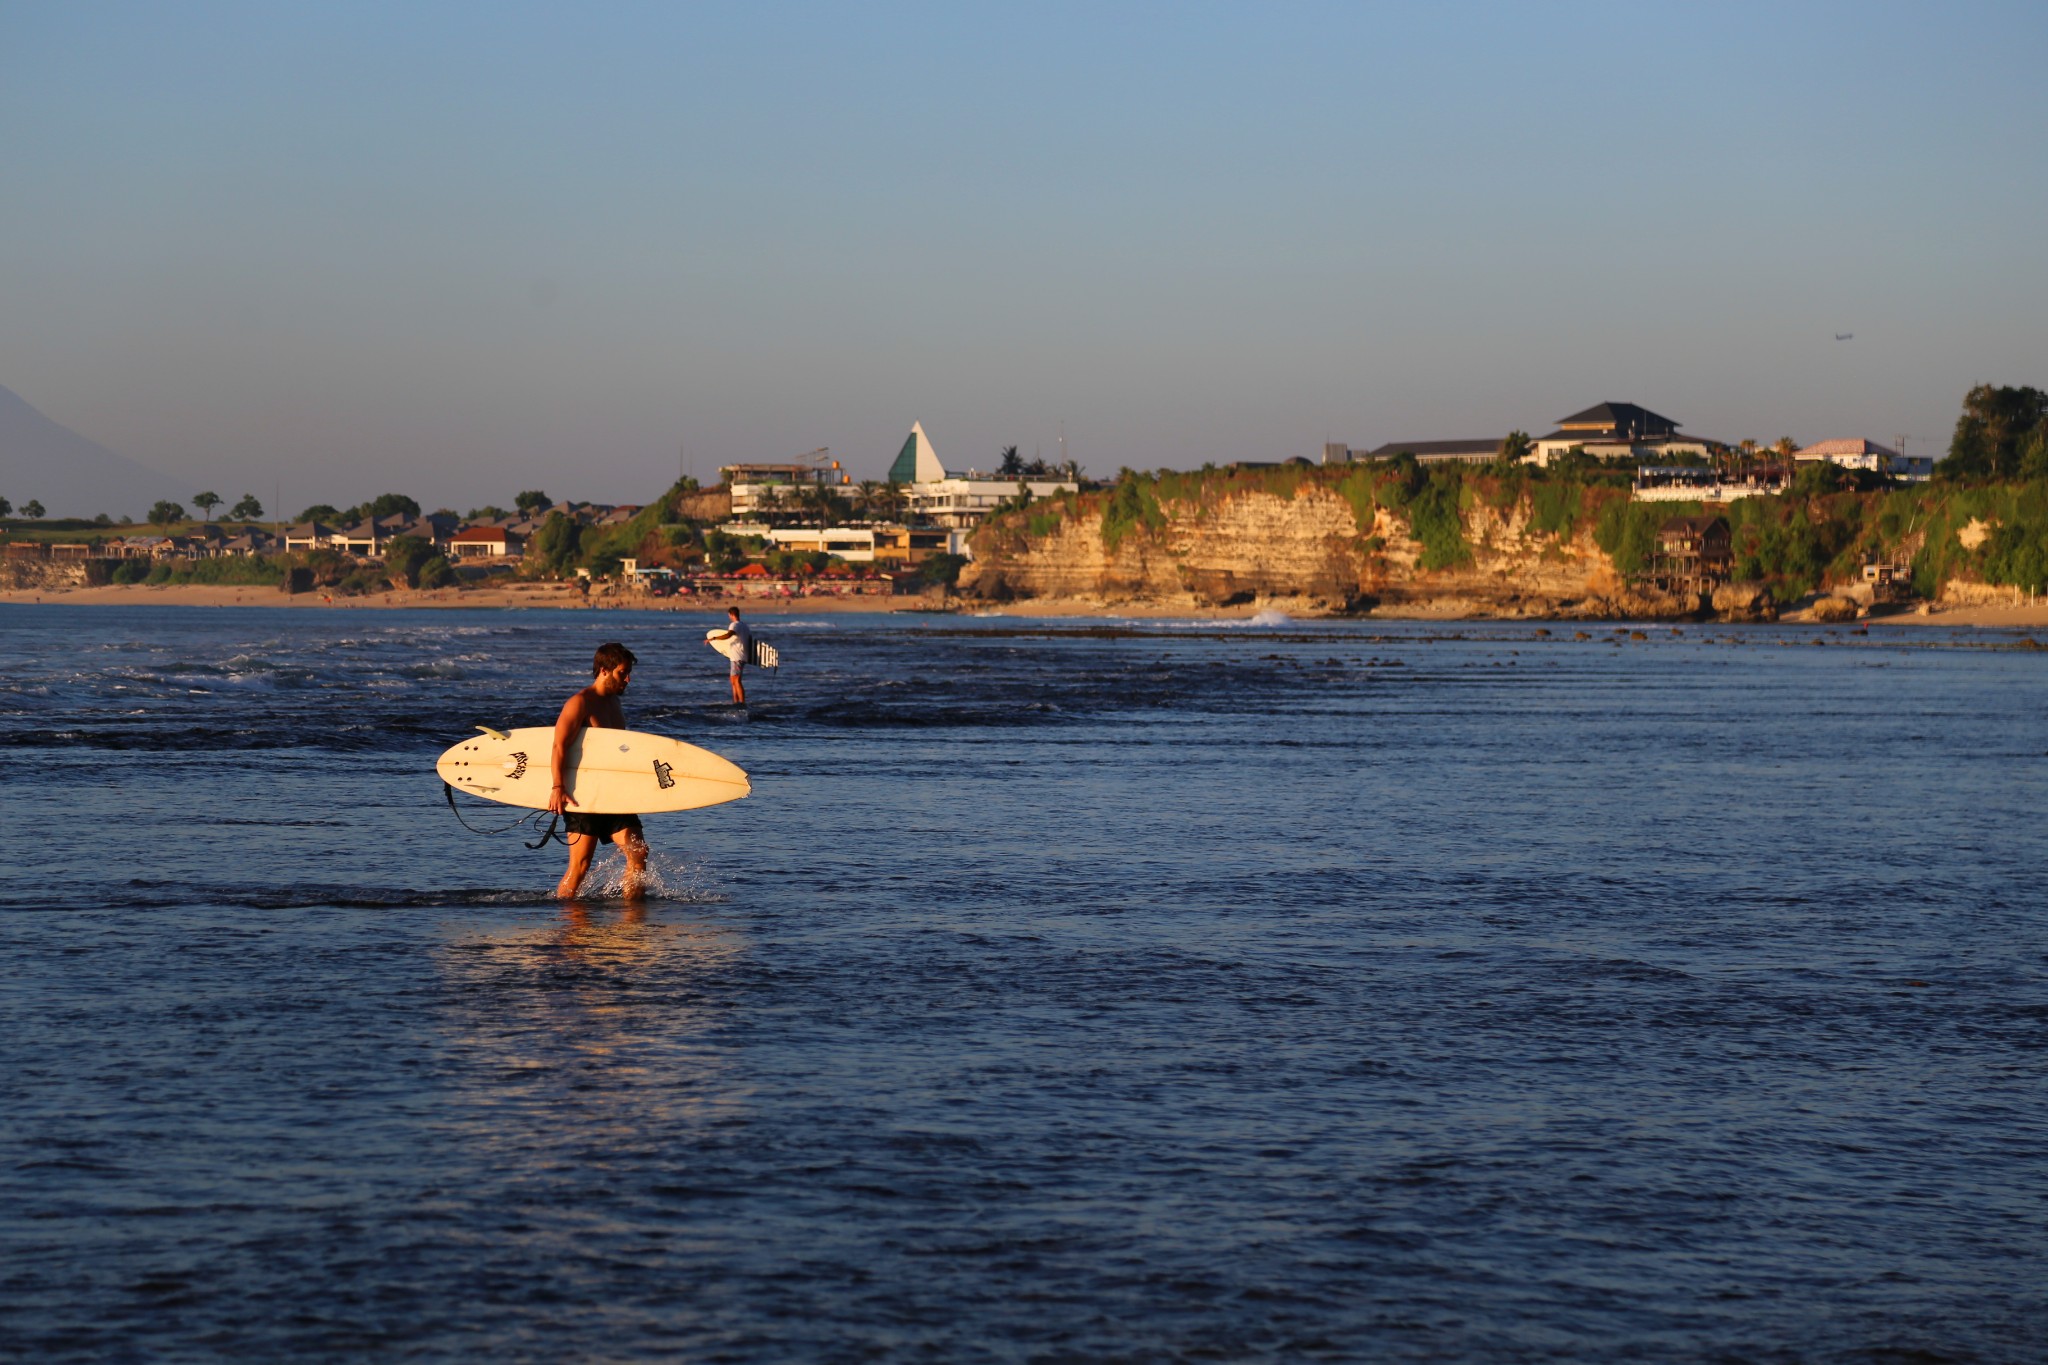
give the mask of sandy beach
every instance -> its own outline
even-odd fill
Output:
[[[750,616],[855,612],[923,612],[937,610],[932,599],[912,596],[840,595],[724,598],[600,594],[588,597],[567,583],[529,583],[456,590],[397,591],[349,598],[306,592],[289,598],[274,590],[253,586],[169,585],[114,585],[55,592],[44,590],[0,590],[0,605],[39,603],[94,606],[263,607],[287,606],[331,610],[457,608],[610,610],[621,609],[713,613],[737,601]],[[1162,603],[1112,602],[1086,598],[1040,599],[1000,604],[953,598],[949,609],[979,615],[1031,617],[1108,617],[1150,619],[1248,619],[1263,611],[1277,611],[1300,620],[1323,615],[1300,603],[1274,602],[1207,608]],[[2033,604],[1954,606],[1868,618],[1863,624],[1907,628],[1919,626],[2048,629],[2048,600]],[[1470,620],[1487,618],[1380,610],[1358,619]],[[1794,613],[1787,622],[1801,623]]]

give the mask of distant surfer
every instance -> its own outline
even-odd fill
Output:
[[[740,609],[736,605],[728,608],[729,623],[725,630],[712,632],[706,637],[728,655],[729,663],[729,678],[733,705],[745,705],[743,672],[752,651],[752,638],[750,629],[741,619]]]
[[[576,804],[563,788],[559,777],[569,769],[568,751],[586,728],[627,729],[619,699],[627,689],[636,657],[622,643],[608,642],[599,646],[593,658],[594,683],[574,694],[563,707],[553,733],[552,770],[557,776],[546,808],[562,815],[568,848],[568,866],[555,894],[564,899],[574,896],[588,872],[600,842],[611,841],[623,851],[627,862],[623,891],[628,900],[641,897],[648,850],[639,816],[632,814],[584,813],[567,809]]]

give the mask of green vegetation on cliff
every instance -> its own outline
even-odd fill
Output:
[[[1475,563],[1474,518],[1483,510],[1520,527],[1524,539],[1563,543],[1587,534],[1624,580],[1640,579],[1652,568],[1663,526],[1674,517],[1708,511],[1698,502],[1631,502],[1628,474],[1620,471],[1488,466],[1422,466],[1407,458],[1333,467],[1301,465],[1152,473],[1124,470],[1111,488],[1036,504],[989,519],[976,545],[998,555],[1043,542],[1065,523],[1098,514],[1103,548],[1112,554],[1133,537],[1157,537],[1175,520],[1204,518],[1232,497],[1261,494],[1290,500],[1311,489],[1342,497],[1351,507],[1361,552],[1371,557],[1385,550],[1384,510],[1420,545],[1420,570],[1453,570]],[[1805,467],[1781,496],[1744,499],[1715,509],[1731,526],[1735,578],[1769,588],[1781,600],[1859,581],[1866,562],[1910,563],[1915,589],[1929,597],[1956,578],[2048,591],[2048,479],[1938,482],[1894,488],[1826,464]]]

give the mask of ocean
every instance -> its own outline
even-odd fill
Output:
[[[2048,1336],[2048,799],[2048,657],[2012,633],[1909,628],[1067,621],[900,615],[763,618],[785,664],[732,710],[705,614],[44,607],[0,608],[0,793],[9,845],[0,892],[0,1353],[11,1359],[996,1360],[2035,1360]],[[716,750],[752,773],[751,799],[647,822],[659,894],[641,908],[617,900],[618,855],[602,855],[586,902],[549,900],[564,857],[502,806],[445,803],[433,758],[476,727],[548,724],[606,638],[637,651],[627,721]]]

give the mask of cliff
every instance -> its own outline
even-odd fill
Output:
[[[1210,469],[1194,474],[1125,472],[1114,486],[999,511],[977,532],[960,591],[987,600],[1062,599],[1113,608],[1122,602],[1191,609],[1258,602],[1300,613],[1383,612],[1423,616],[1606,618],[1717,615],[1725,619],[1768,619],[1792,601],[1817,617],[1865,612],[1876,606],[1867,569],[1885,576],[1887,597],[1961,602],[2048,591],[2048,479],[1860,488],[1855,477],[1825,464],[1804,469],[1785,494],[1713,507],[1730,525],[1733,578],[1710,596],[1662,594],[1646,587],[1667,520],[1710,510],[1696,503],[1635,503],[1625,471],[1417,467],[1411,460],[1351,466]]]
[[[1415,524],[1431,512],[1410,489],[1401,506],[1357,475],[1347,480],[1309,470],[1274,487],[1223,474],[1196,483],[1169,483],[1119,528],[1115,500],[1126,491],[1067,499],[993,518],[974,539],[975,560],[962,573],[962,594],[997,601],[1050,598],[1202,608],[1258,602],[1309,614],[1385,610],[1392,614],[1548,617],[1688,614],[1701,608],[1698,602],[1630,593],[1583,516],[1539,528],[1531,499],[1516,498],[1499,507],[1481,498],[1438,494],[1438,511],[1447,500],[1457,521],[1456,547],[1427,543]]]
[[[8,558],[0,561],[0,590],[30,590],[58,592],[103,585],[110,581],[110,562],[105,560],[52,560]]]

